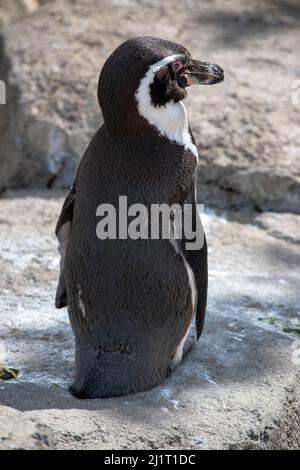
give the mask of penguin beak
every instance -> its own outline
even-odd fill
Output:
[[[224,81],[224,72],[222,68],[218,65],[213,63],[207,62],[203,62],[196,60],[191,60],[188,65],[184,73],[187,83],[187,85],[197,84],[208,85],[214,84]]]

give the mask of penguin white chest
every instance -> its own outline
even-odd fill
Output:
[[[165,58],[151,66],[141,81],[136,93],[136,97],[139,114],[145,118],[149,123],[157,129],[160,134],[166,137],[171,141],[183,146],[188,150],[189,150],[198,158],[197,148],[193,142],[189,130],[189,126],[186,109],[182,101],[177,102],[171,101],[162,106],[155,106],[152,101],[150,93],[150,86],[153,82],[156,74],[162,66],[163,67],[174,60],[179,56],[173,55]]]

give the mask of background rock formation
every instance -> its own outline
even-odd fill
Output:
[[[0,27],[6,26],[20,19],[36,10],[39,6],[40,1],[36,0],[0,0]]]
[[[45,5],[23,21],[13,25],[1,33],[0,78],[7,83],[7,106],[0,106],[0,188],[23,187],[65,187],[72,183],[76,167],[90,138],[101,122],[96,96],[98,74],[105,59],[119,43],[131,36],[150,34],[176,40],[186,45],[196,57],[215,61],[224,67],[227,76],[223,85],[191,89],[187,103],[192,127],[200,150],[199,185],[201,201],[212,201],[217,205],[236,207],[248,205],[264,210],[300,212],[300,105],[292,102],[292,83],[300,77],[300,64],[296,59],[300,37],[300,4],[295,0],[256,0],[246,3],[241,0],[220,1],[192,0],[183,2],[159,1],[58,0]]]

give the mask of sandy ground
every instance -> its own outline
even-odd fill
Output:
[[[274,231],[260,221],[261,229],[256,225],[252,213],[241,217],[236,214],[218,215],[209,211],[203,217],[209,248],[209,299],[206,326],[200,341],[176,371],[160,386],[147,392],[121,398],[81,401],[71,397],[67,390],[72,378],[74,343],[66,312],[54,309],[54,297],[58,271],[58,258],[53,230],[62,202],[62,192],[9,192],[0,201],[0,353],[2,362],[21,371],[17,381],[0,381],[0,448],[103,449],[135,448],[164,449],[299,448],[299,372],[300,362],[299,309],[300,302],[299,241],[290,232],[292,215],[276,221],[280,228]]]

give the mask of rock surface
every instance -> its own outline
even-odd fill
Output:
[[[119,43],[131,36],[149,34],[176,40],[186,45],[195,57],[220,63],[225,69],[226,79],[223,84],[213,87],[195,87],[187,101],[192,128],[199,145],[200,156],[199,181],[206,188],[200,197],[205,202],[214,194],[216,203],[233,207],[247,205],[256,206],[260,209],[300,213],[300,107],[299,90],[293,89],[300,76],[300,66],[296,59],[300,37],[300,8],[298,0],[255,0],[246,3],[241,0],[188,0],[184,1],[136,0],[58,0],[45,5],[23,22],[14,25],[0,34],[0,78],[7,82],[7,105],[0,107],[0,188],[27,186],[65,186],[72,183],[76,166],[92,134],[101,122],[96,97],[96,88],[99,71],[105,59]]]
[[[26,417],[23,413],[9,407],[0,406],[1,421],[0,428],[0,450],[45,450],[52,447],[51,438],[51,434],[49,430],[46,426],[36,423],[33,419]]]
[[[39,6],[39,2],[36,0],[0,0],[0,28],[4,27],[20,19],[36,10]]]
[[[53,304],[58,271],[58,259],[55,240],[52,234],[62,201],[62,194],[53,191],[8,193],[0,202],[0,286],[0,361],[21,371],[16,381],[0,381],[0,448],[105,449],[273,449],[300,448],[300,385],[299,376],[300,360],[299,281],[299,241],[272,235],[272,231],[234,220],[234,214],[228,214],[228,218],[209,213],[203,216],[209,247],[209,297],[207,318],[204,332],[198,344],[169,378],[159,386],[147,392],[120,398],[97,400],[75,400],[66,389],[72,378],[74,343],[66,312],[55,310]],[[293,216],[283,214],[280,230],[288,236]],[[24,423],[24,434],[20,434],[19,422]],[[286,230],[284,218],[289,217]]]
[[[265,229],[272,235],[279,238],[284,239],[293,243],[300,244],[300,216],[295,215],[287,213],[283,214],[279,214],[275,213],[266,212],[259,215],[254,218],[254,223],[258,226]]]

